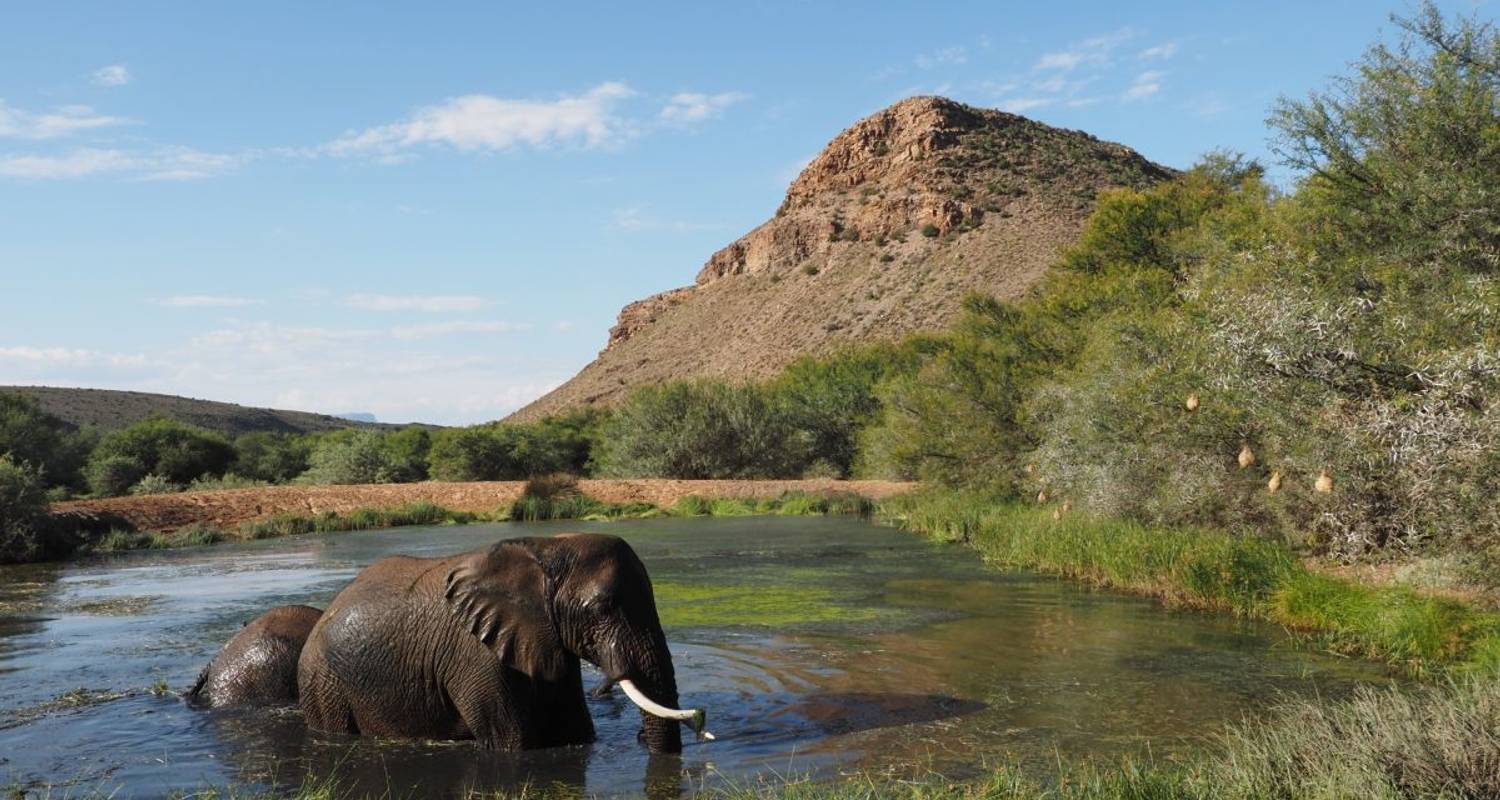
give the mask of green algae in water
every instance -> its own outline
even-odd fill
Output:
[[[687,627],[751,626],[779,627],[824,623],[868,623],[888,615],[886,611],[867,606],[858,606],[825,587],[786,585],[730,585],[659,582],[654,585],[657,607],[664,625]]]

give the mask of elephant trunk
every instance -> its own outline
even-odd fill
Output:
[[[679,701],[672,661],[664,636],[657,632],[638,652],[644,654],[634,670],[639,680],[621,680],[621,687],[632,701],[642,708],[643,740],[649,752],[656,753],[676,753],[682,750],[681,726],[685,715],[677,710]],[[700,711],[685,714],[690,721],[703,719]],[[696,727],[702,729],[700,721]]]

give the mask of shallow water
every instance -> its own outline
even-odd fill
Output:
[[[310,775],[331,776],[345,789],[399,797],[460,796],[467,790],[558,784],[580,793],[671,796],[707,784],[862,771],[909,775],[932,769],[957,778],[988,764],[1020,763],[1041,769],[1060,756],[1177,758],[1283,693],[1339,695],[1361,682],[1389,680],[1373,665],[1320,655],[1294,646],[1276,629],[1213,616],[1169,612],[1148,601],[1093,592],[1048,578],[989,571],[970,552],[847,518],[748,517],[589,523],[497,524],[312,536],[171,552],[126,554],[61,566],[0,568],[0,787],[68,784],[51,796],[99,791],[119,797],[151,797],[212,784],[297,787]],[[675,661],[683,703],[707,707],[716,742],[688,742],[681,757],[649,757],[635,739],[640,717],[621,695],[590,701],[599,739],[594,745],[515,754],[485,753],[468,744],[379,742],[306,732],[296,710],[212,712],[189,708],[177,695],[241,624],[274,605],[303,602],[322,607],[360,568],[387,554],[446,555],[518,535],[568,530],[606,531],[628,539],[650,569]]]

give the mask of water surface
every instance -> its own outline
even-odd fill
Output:
[[[580,793],[671,796],[708,784],[873,771],[906,776],[932,770],[957,778],[990,764],[1017,763],[1042,769],[1059,756],[1182,758],[1217,732],[1283,694],[1340,695],[1361,682],[1388,680],[1374,665],[1329,657],[1294,646],[1275,628],[1212,616],[1165,611],[1152,602],[1091,591],[1047,578],[987,570],[971,552],[847,518],[748,517],[589,523],[495,524],[312,536],[169,552],[125,554],[65,565],[0,569],[0,786],[17,785],[66,796],[97,790],[119,797],[153,797],[214,784],[297,787],[310,775],[333,777],[345,789],[404,797],[462,796],[466,791],[557,784]],[[593,529],[629,540],[652,572],[684,703],[706,707],[717,742],[687,742],[682,756],[649,757],[635,740],[639,714],[619,695],[590,701],[599,738],[593,745],[515,754],[485,753],[466,743],[380,742],[307,732],[295,710],[210,712],[187,707],[177,695],[241,624],[276,604],[324,605],[360,568],[388,554],[443,555],[487,545],[501,537]]]

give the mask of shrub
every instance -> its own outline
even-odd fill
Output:
[[[147,474],[147,467],[134,457],[126,455],[97,455],[90,458],[86,471],[88,485],[94,494],[105,497],[124,495]]]
[[[935,225],[930,223],[922,225],[920,231],[923,236],[929,238],[935,238],[941,233],[940,229]]]
[[[0,454],[0,563],[26,562],[39,559],[47,548],[46,533],[42,522],[48,507],[43,478],[37,470],[28,464],[16,462],[10,455]]]
[[[429,476],[429,457],[432,444],[430,431],[425,428],[414,426],[409,426],[398,431],[384,435],[382,439],[382,444],[387,456],[388,462],[384,477],[385,481],[397,483],[416,482],[426,480]]]
[[[157,475],[174,484],[184,485],[204,475],[222,475],[234,461],[236,455],[233,446],[218,434],[170,420],[155,418],[106,434],[90,456],[87,471],[91,488],[98,494],[107,495],[121,494],[147,475]]]
[[[470,481],[497,480],[511,470],[511,456],[505,442],[490,429],[483,427],[472,427],[441,430],[435,435],[430,457],[430,468],[434,479],[445,481]]]
[[[777,397],[764,387],[700,380],[641,387],[632,393],[608,424],[601,446],[600,465],[607,475],[626,477],[670,477],[686,479],[796,477],[807,459],[808,439],[798,430]]]
[[[604,416],[596,411],[549,418],[533,424],[504,423],[438,431],[434,436],[430,457],[432,476],[440,480],[464,481],[477,480],[517,480],[559,472],[582,474],[588,469],[598,428]]]
[[[148,474],[131,487],[128,492],[132,495],[151,495],[175,493],[182,491],[183,487],[172,482],[162,475]]]
[[[252,480],[270,483],[287,483],[308,470],[313,437],[267,432],[256,432],[242,435],[235,439],[236,458],[233,469],[236,474]]]
[[[315,484],[334,484],[343,485],[381,483],[390,482],[396,466],[379,433],[372,431],[356,430],[326,437],[315,446],[309,458],[309,468],[302,479]]]
[[[268,485],[268,481],[255,479],[233,473],[227,473],[220,477],[205,477],[195,480],[187,487],[187,491],[209,491],[254,488]]]
[[[95,438],[91,432],[75,432],[62,420],[42,410],[34,399],[18,393],[0,391],[0,455],[8,454],[16,461],[35,466],[49,486],[82,486],[82,467]]]

